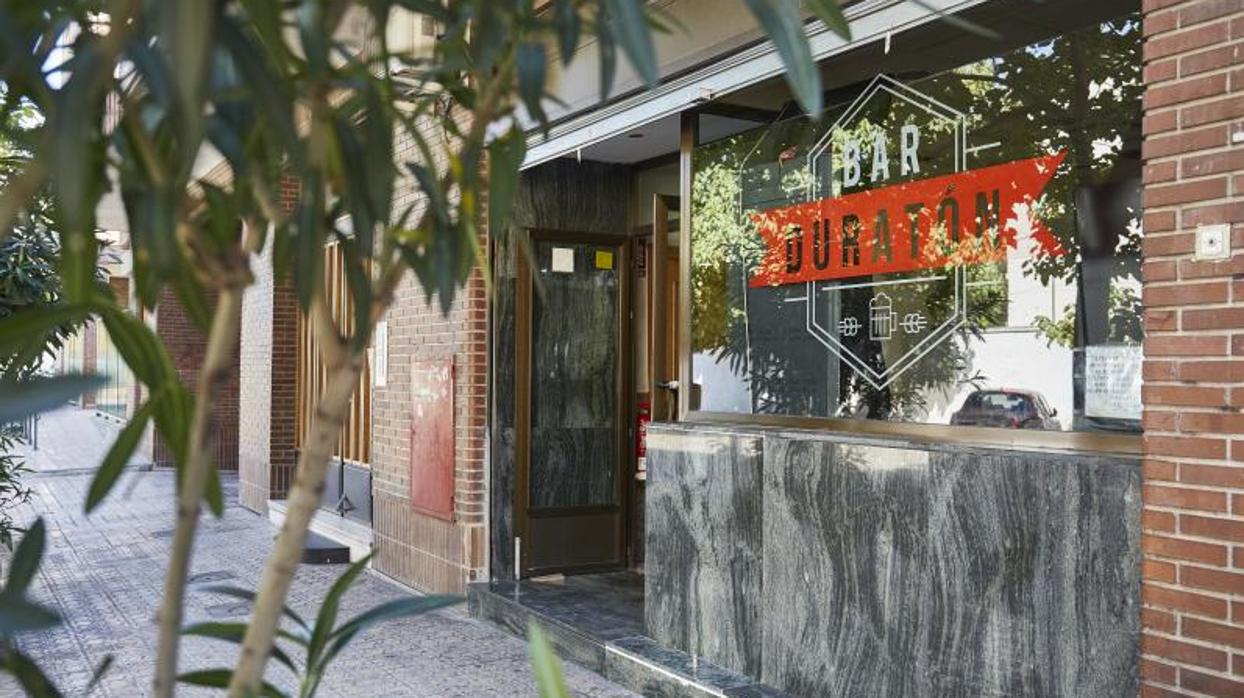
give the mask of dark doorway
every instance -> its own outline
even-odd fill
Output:
[[[629,475],[629,282],[626,238],[622,236],[532,232],[530,256],[520,255],[516,320],[517,407],[515,512],[519,576],[621,569],[626,563],[626,486]]]

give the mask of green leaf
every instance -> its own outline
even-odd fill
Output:
[[[159,399],[160,406],[155,411],[153,417],[158,431],[163,436],[174,456],[175,461],[178,466],[185,462],[189,439],[190,423],[194,408],[194,398],[177,379],[166,382],[160,390]]]
[[[174,275],[173,284],[179,301],[184,309],[195,325],[206,333],[210,328],[212,315],[212,311],[202,287],[193,274],[188,272]]]
[[[296,18],[302,50],[307,62],[310,77],[316,80],[325,78],[330,71],[329,54],[331,39],[326,30],[326,23],[324,15],[324,2],[315,0],[306,0],[297,4]]]
[[[232,55],[239,71],[249,88],[249,94],[255,101],[266,134],[274,136],[291,157],[290,169],[295,172],[300,171],[305,159],[292,113],[292,105],[294,101],[288,92],[290,81],[280,78],[247,33],[232,16],[225,14],[220,17],[218,26],[220,42]]]
[[[57,626],[61,623],[61,617],[57,612],[42,605],[20,597],[10,595],[6,592],[0,598],[0,638],[8,638],[20,632],[44,629]]]
[[[99,505],[112,489],[131,458],[158,403],[158,399],[153,397],[140,406],[120,432],[105,457],[89,487],[84,507],[85,512],[89,514]]]
[[[70,374],[48,377],[36,377],[28,380],[0,382],[0,424],[18,421],[29,416],[54,409],[79,396],[103,386],[106,381],[102,376]]]
[[[796,3],[785,0],[746,0],[747,4],[776,48],[787,69],[786,78],[800,105],[806,113],[818,116],[822,108],[821,82],[819,72],[813,60]]]
[[[83,33],[74,43],[73,72],[65,86],[56,92],[55,106],[52,111],[51,170],[62,228],[64,283],[65,294],[72,300],[85,300],[93,281],[97,248],[93,233],[96,207],[107,180],[103,173],[104,155],[103,140],[98,137],[98,124],[103,111],[103,91],[114,66],[101,52],[98,38]]]
[[[471,62],[475,70],[485,74],[491,72],[497,58],[505,45],[510,28],[511,19],[501,12],[501,2],[472,2],[471,39],[469,47]]]
[[[607,20],[612,25],[612,29],[628,58],[640,76],[650,88],[658,83],[659,77],[654,46],[642,3],[637,0],[604,0],[603,4],[608,13]]]
[[[86,319],[90,312],[90,306],[86,304],[64,304],[41,307],[35,312],[18,312],[0,320],[0,356],[8,356],[21,352],[33,341],[42,344],[42,338],[59,326],[64,325],[76,325]]]
[[[489,226],[490,234],[498,235],[507,229],[519,178],[519,173],[525,154],[526,139],[521,129],[513,128],[505,134],[493,141],[488,147],[489,194],[488,192]]]
[[[206,592],[223,595],[248,601],[254,603],[257,595],[255,592],[239,587],[227,585],[214,585],[202,589]],[[292,621],[305,631],[309,631],[309,627],[303,618],[302,618],[287,605],[283,607],[283,615]]]
[[[616,64],[617,58],[615,41],[608,22],[598,22],[596,33],[600,56],[600,69],[599,73],[600,91],[600,97],[602,101],[609,97],[616,71]]]
[[[203,2],[179,3],[159,3],[161,24],[159,43],[170,56],[170,70],[177,77],[174,81],[180,102],[181,132],[181,157],[189,166],[198,150],[201,133],[202,98],[212,42],[216,3]]]
[[[236,247],[241,231],[241,212],[238,205],[238,197],[222,188],[201,180],[198,184],[203,191],[206,207],[198,219],[200,229],[207,233],[206,239],[215,243],[216,248],[226,253]]]
[[[312,170],[305,173],[300,189],[300,198],[297,211],[297,237],[293,242],[295,246],[294,286],[300,305],[304,309],[309,308],[317,288],[323,284],[322,276],[325,238],[323,219],[325,208],[325,196],[323,178],[319,171]]]
[[[171,382],[178,382],[177,374],[166,348],[150,327],[124,309],[114,305],[99,305],[98,310],[111,340],[135,376],[155,392]]]
[[[528,632],[530,655],[538,693],[543,698],[569,698],[570,694],[566,687],[560,662],[551,647],[538,623],[533,620],[529,622]]]
[[[366,91],[363,113],[362,132],[365,164],[364,171],[367,183],[364,193],[364,200],[369,201],[373,218],[381,224],[387,223],[391,217],[394,188],[397,175],[393,151],[394,125],[392,120],[386,117],[388,110],[384,98],[379,89],[371,86]],[[354,233],[359,242],[361,253],[369,259],[373,253],[372,230],[360,231],[356,229]]]
[[[804,4],[832,31],[840,37],[850,41],[851,35],[850,29],[838,0],[805,0]]]
[[[357,615],[341,625],[331,633],[330,638],[335,639],[365,630],[375,624],[410,616],[417,615],[462,603],[462,597],[449,595],[424,596],[401,598],[380,604]]]
[[[246,9],[247,15],[261,40],[268,55],[272,57],[277,66],[284,71],[288,66],[289,54],[284,40],[281,16],[281,4],[267,0],[241,0],[242,6]]]
[[[220,668],[187,672],[178,676],[178,681],[187,684],[215,688],[227,688],[232,675],[232,669]],[[287,698],[285,694],[268,682],[262,682],[260,695],[266,698]]]
[[[353,564],[336,580],[321,604],[312,633],[307,652],[307,666],[318,666],[320,656],[331,636],[342,597],[349,588],[366,567],[373,555],[369,554]]]
[[[8,579],[2,594],[19,597],[24,596],[38,569],[46,546],[46,526],[41,516],[28,529],[15,551],[11,561]]]
[[[555,8],[555,25],[558,36],[561,61],[567,66],[572,59],[578,44],[582,24],[574,0],[557,0]]]
[[[517,71],[520,95],[529,115],[541,124],[547,122],[547,116],[543,109],[542,100],[544,96],[547,67],[546,47],[541,43],[533,42],[524,42],[517,47]]]
[[[372,293],[371,280],[361,243],[357,238],[346,238],[339,242],[342,255],[348,294],[353,307],[354,326],[352,330],[352,341],[355,348],[361,351],[365,349],[369,341],[371,329]]]
[[[205,637],[241,644],[249,624],[238,622],[204,622],[187,626],[181,631],[181,635]],[[278,646],[274,644],[269,655],[295,674],[299,673],[298,669],[289,656]]]
[[[114,661],[114,655],[109,655],[105,656],[96,667],[92,674],[91,678],[84,690],[84,695],[89,695],[102,679],[106,673],[111,667]]]
[[[6,648],[4,652],[0,657],[0,665],[16,678],[29,697],[36,698],[61,698],[61,693],[33,660],[15,648]]]
[[[374,230],[378,220],[369,191],[374,186],[380,186],[380,181],[373,184],[371,168],[375,164],[383,167],[384,162],[375,163],[366,151],[365,144],[359,137],[356,126],[345,116],[340,114],[333,120],[333,133],[339,144],[341,156],[341,170],[338,174],[339,186],[344,188],[343,202],[349,210],[352,232],[363,252],[370,256]]]
[[[460,603],[462,597],[440,595],[398,599],[381,604],[358,615],[340,626],[330,635],[328,647],[319,659],[318,663],[308,668],[309,672],[316,677],[316,682],[340,652],[353,641],[356,636],[370,627],[378,623],[421,614]]]
[[[218,518],[222,517],[224,513],[224,503],[223,492],[218,469],[215,462],[208,463],[208,478],[205,484],[204,497],[209,509],[214,516]]]
[[[144,306],[151,308],[157,305],[164,282],[177,276],[177,250],[172,232],[175,228],[174,212],[165,196],[144,185],[131,182],[131,177],[123,171],[121,177],[121,196],[125,209],[131,233],[131,245],[135,252],[133,274],[136,294]]]

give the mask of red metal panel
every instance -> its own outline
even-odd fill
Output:
[[[453,357],[425,361],[412,361],[412,418],[410,432],[410,496],[413,509],[447,520],[453,520],[454,466],[455,457],[454,419]]]

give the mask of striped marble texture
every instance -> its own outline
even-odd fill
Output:
[[[649,466],[649,503],[647,630],[654,637],[799,696],[1135,696],[1139,640],[1139,464],[1135,459],[861,440],[825,433],[682,425],[654,427]],[[750,565],[754,553],[723,553],[721,540],[753,540],[759,535],[760,572]],[[731,513],[741,502],[759,503],[759,521]],[[739,458],[740,443],[757,444],[761,455]],[[733,487],[730,499],[711,494],[710,488]],[[741,594],[759,599],[758,609],[737,600]],[[733,640],[724,644],[704,638],[713,634]],[[735,637],[754,645],[737,651]],[[702,589],[729,588],[706,596]]]

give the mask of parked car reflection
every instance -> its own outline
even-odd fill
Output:
[[[1060,430],[1061,426],[1057,418],[1057,410],[1051,407],[1040,392],[1004,388],[979,390],[968,395],[962,407],[951,416],[950,424],[956,425],[982,426],[1025,429]]]

